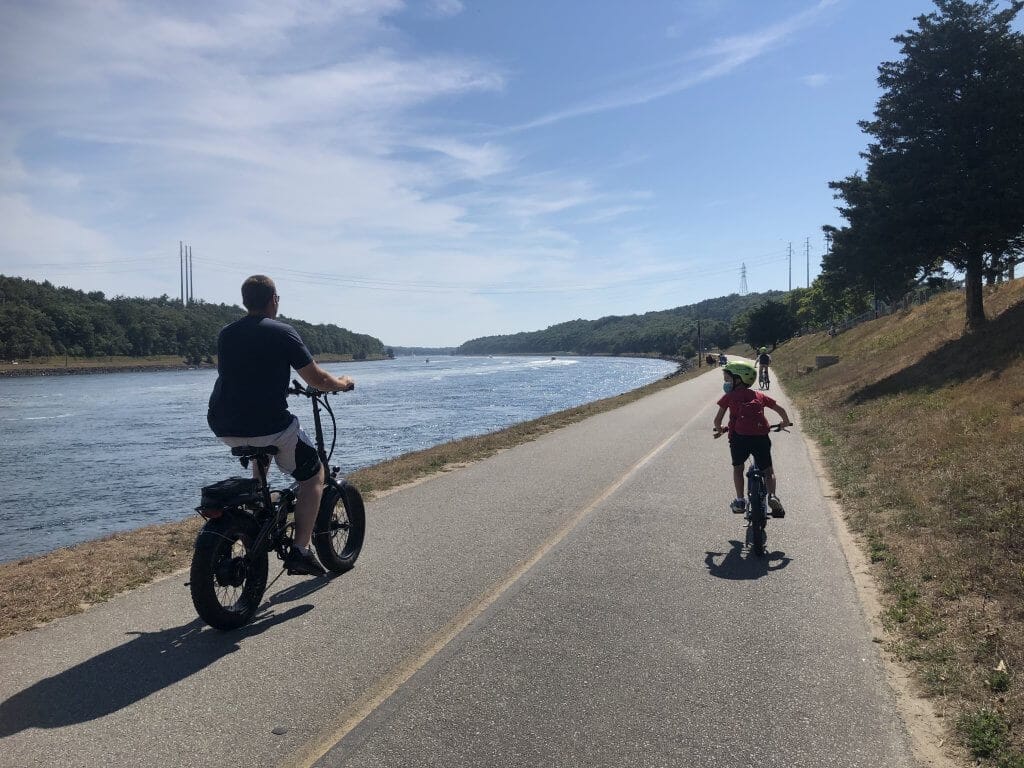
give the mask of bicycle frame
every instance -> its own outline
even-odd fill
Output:
[[[275,503],[273,499],[273,491],[268,480],[270,457],[239,457],[243,467],[248,468],[250,460],[254,460],[261,501],[260,508],[253,510],[260,525],[259,532],[246,559],[270,549],[267,545],[268,539],[273,538],[272,546],[276,548],[288,544],[280,536],[286,529],[287,515],[294,507],[298,483],[293,481],[288,487],[279,491],[279,500]],[[312,400],[315,432],[316,449],[325,473],[325,484],[338,485],[337,476],[339,468],[328,468],[329,456],[326,451],[320,408],[320,397],[325,394],[311,387],[305,389],[297,381],[293,381],[293,386],[288,393],[306,395]],[[329,412],[331,408],[324,403]]]
[[[763,553],[766,539],[765,530],[768,516],[766,507],[767,489],[763,473],[754,460],[749,464],[746,474],[747,480],[747,498],[749,519],[748,524],[748,544],[752,545],[757,554]]]
[[[293,380],[293,385],[288,393],[295,394],[301,394],[309,397],[312,401],[316,447],[325,475],[324,479],[325,485],[340,485],[337,477],[340,471],[340,467],[330,467],[329,463],[333,453],[333,446],[330,454],[326,451],[320,410],[321,404],[334,419],[333,411],[325,398],[327,393],[319,391],[312,387],[303,387],[297,380]]]

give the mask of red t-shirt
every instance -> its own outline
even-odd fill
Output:
[[[776,406],[776,401],[761,391],[753,390],[748,387],[739,387],[726,394],[717,402],[717,406],[729,408],[729,429],[731,433],[741,435],[768,435],[770,431],[768,422],[764,414],[764,407]]]

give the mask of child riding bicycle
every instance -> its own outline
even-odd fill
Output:
[[[754,366],[745,362],[731,362],[724,367],[723,371],[725,395],[716,402],[720,409],[715,417],[713,427],[717,436],[726,430],[720,425],[727,409],[730,415],[728,431],[736,497],[729,507],[735,513],[743,513],[747,510],[744,495],[744,465],[748,457],[753,456],[764,477],[769,492],[768,503],[774,517],[785,517],[785,509],[776,494],[777,480],[773,469],[771,454],[770,428],[763,411],[766,407],[780,414],[782,427],[791,425],[787,412],[773,399],[762,392],[750,389],[758,374]]]

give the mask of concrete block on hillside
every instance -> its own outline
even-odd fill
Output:
[[[815,357],[816,363],[816,367],[820,369],[839,363],[839,357],[832,355],[820,355]]]

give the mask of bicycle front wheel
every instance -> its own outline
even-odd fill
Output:
[[[256,521],[246,516],[231,515],[207,523],[197,538],[190,571],[190,589],[193,603],[199,616],[209,625],[220,630],[231,630],[241,627],[250,621],[258,609],[267,585],[268,571],[268,556],[266,551],[256,552],[252,548],[260,530]]]
[[[313,535],[313,542],[320,561],[327,570],[337,574],[343,573],[353,568],[360,553],[365,535],[365,509],[361,495],[357,489],[345,481],[337,485],[330,485],[324,490]]]
[[[766,552],[766,516],[763,509],[760,514],[756,513],[752,513],[748,531],[748,538],[752,553],[757,556],[764,556]]]

